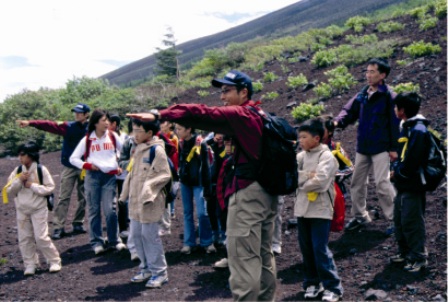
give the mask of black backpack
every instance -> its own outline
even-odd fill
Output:
[[[257,174],[256,179],[267,192],[272,195],[286,195],[295,192],[298,186],[298,167],[296,157],[297,132],[285,119],[271,114],[266,113],[259,108],[248,106],[248,108],[261,116],[264,124],[262,138],[262,152]]]
[[[54,195],[52,192],[51,194],[46,196],[47,200],[47,207],[49,211],[52,211],[54,207]],[[37,171],[39,182],[42,186],[43,182],[43,178],[42,167],[40,164],[37,164]],[[22,171],[22,165],[20,165],[17,170],[17,173],[15,174],[20,174]]]
[[[447,154],[445,149],[441,140],[434,135],[431,131],[428,131],[430,144],[429,143],[429,148],[428,157],[426,163],[420,170],[420,174],[422,183],[426,191],[433,191],[437,189],[442,180],[446,177],[447,169]]]
[[[165,206],[167,207],[168,204],[176,198],[175,194],[173,191],[173,183],[174,181],[178,181],[179,178],[176,170],[173,163],[167,154],[167,159],[171,174],[171,178],[169,182],[165,185],[163,190],[164,190],[166,195],[166,199]],[[151,145],[149,152],[150,152],[149,157],[149,164],[152,165],[152,163],[155,157],[155,150],[157,146],[158,145],[153,145],[152,147]]]

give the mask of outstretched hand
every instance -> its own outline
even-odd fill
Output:
[[[126,115],[127,117],[139,119],[143,121],[148,121],[150,122],[155,121],[156,118],[155,117],[152,113],[127,113]]]
[[[16,120],[16,124],[20,127],[23,128],[29,126],[29,121],[25,120]]]

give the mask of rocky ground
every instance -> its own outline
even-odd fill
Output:
[[[169,283],[161,289],[148,290],[141,284],[132,284],[129,279],[138,271],[138,263],[130,261],[128,252],[112,252],[96,257],[88,245],[88,234],[66,237],[54,242],[61,254],[63,267],[60,273],[50,274],[43,260],[41,269],[34,277],[23,277],[23,265],[17,243],[17,233],[14,204],[10,203],[0,207],[0,300],[12,301],[35,300],[88,300],[207,301],[231,301],[231,296],[228,284],[229,271],[212,269],[212,264],[224,256],[223,248],[219,249],[217,254],[208,255],[200,251],[187,256],[180,254],[183,230],[181,200],[176,201],[177,218],[173,221],[172,234],[163,237],[168,265]],[[363,231],[352,233],[331,233],[330,243],[344,288],[344,301],[376,300],[387,301],[447,301],[447,197],[446,184],[427,195],[426,221],[429,258],[429,267],[418,274],[410,274],[403,271],[401,267],[389,264],[388,258],[397,252],[394,237],[386,237],[383,233],[388,224],[382,217],[372,180],[368,187],[368,209],[376,219]],[[407,16],[398,20],[406,25],[405,30],[388,36],[395,38],[405,37],[413,41],[423,40],[441,45],[443,49],[441,54],[418,59],[406,66],[400,67],[395,62],[406,57],[401,51],[397,51],[390,60],[393,69],[388,81],[394,85],[405,82],[420,83],[421,93],[425,99],[421,112],[431,120],[434,128],[446,136],[446,67],[446,18],[439,23],[439,27],[422,33]],[[297,231],[286,222],[292,218],[294,196],[287,196],[283,216],[283,253],[277,257],[277,301],[303,301],[302,279],[302,260],[297,241]],[[284,83],[288,75],[305,74],[310,81],[327,81],[323,73],[327,69],[316,69],[308,62],[289,64],[289,73],[284,74],[280,63],[276,60],[266,66],[266,71],[272,71],[281,76],[277,82],[265,84],[264,91],[276,91],[281,95],[277,100],[263,103],[265,109],[286,117],[294,124],[286,105],[294,101],[299,103],[311,97],[311,93],[288,88]],[[337,114],[345,102],[363,86],[365,65],[349,69],[359,82],[355,88],[326,102],[326,113]],[[49,168],[57,185],[56,194],[58,196],[61,166],[59,161],[60,153],[42,154],[41,162]],[[351,126],[336,135],[353,159],[356,140],[356,127]],[[9,174],[19,162],[14,158],[0,159],[0,184],[3,188]],[[184,102],[197,102],[198,97],[196,91],[189,91],[179,98]],[[212,94],[200,102],[219,105],[217,90],[211,90]],[[70,223],[73,217],[75,196],[73,196],[66,231],[71,231]],[[350,218],[351,202],[348,198],[346,206],[346,221]],[[263,79],[261,73],[250,73],[254,80]],[[380,39],[385,38],[384,34],[377,33]],[[370,27],[365,33],[371,33],[374,28]],[[253,98],[260,98],[261,93]],[[49,221],[53,218],[50,212]]]

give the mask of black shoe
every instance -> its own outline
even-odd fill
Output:
[[[86,231],[83,226],[82,224],[73,224],[73,234],[82,234],[86,233]]]
[[[65,233],[64,228],[62,228],[59,229],[54,229],[52,237],[52,239],[56,240],[60,239],[67,234]]]
[[[352,218],[345,226],[345,231],[353,231],[361,229],[361,228],[365,227],[366,223],[369,223],[365,220],[360,219],[356,218]]]

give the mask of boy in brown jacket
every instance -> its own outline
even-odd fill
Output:
[[[165,209],[165,193],[164,186],[171,180],[171,174],[163,141],[154,135],[159,131],[159,122],[143,122],[133,118],[133,132],[137,146],[128,167],[129,172],[124,183],[122,192],[119,201],[129,199],[129,217],[131,221],[131,230],[138,256],[141,261],[140,267],[141,271],[130,280],[134,282],[143,282],[147,280],[146,287],[152,288],[159,287],[168,281],[167,266],[162,242],[159,233],[159,223]]]

